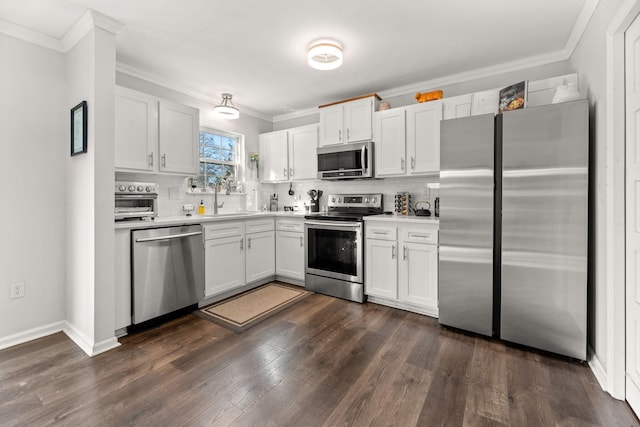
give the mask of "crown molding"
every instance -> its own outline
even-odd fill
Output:
[[[63,53],[66,52],[60,40],[58,39],[10,22],[0,19],[0,33],[40,46]]]
[[[570,58],[582,37],[591,18],[600,2],[600,0],[586,0],[582,9],[570,34],[564,49],[567,55],[567,59]]]
[[[318,113],[318,107],[313,107],[309,108],[279,115],[273,117],[273,122],[275,123],[284,121],[301,117],[305,117],[313,114]]]
[[[212,98],[176,82],[171,80],[161,78],[154,74],[143,71],[129,65],[118,62],[116,64],[116,71],[166,88],[189,96],[212,105],[212,107],[220,103],[220,98],[216,99]],[[273,117],[269,115],[256,111],[248,107],[238,104],[234,102],[234,104],[240,111],[242,115],[246,115],[273,123]]]
[[[123,24],[109,17],[91,9],[87,9],[87,10],[62,38],[61,41],[62,45],[66,53],[72,48],[88,33],[95,28],[99,28],[116,35],[123,26]]]

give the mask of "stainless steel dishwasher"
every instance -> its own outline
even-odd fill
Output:
[[[204,294],[204,245],[202,237],[202,227],[198,225],[192,225],[138,230],[132,231],[132,324],[137,325],[195,304]]]

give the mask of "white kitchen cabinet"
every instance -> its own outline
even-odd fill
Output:
[[[365,257],[366,261],[365,292],[371,301],[434,316],[438,315],[438,271],[437,226],[432,224],[415,224],[398,226],[392,222],[365,221]]]
[[[404,108],[398,108],[375,112],[375,160],[376,164],[375,171],[376,176],[380,177],[389,176],[397,176],[405,174],[406,124],[405,114],[406,112]]]
[[[410,106],[376,112],[375,117],[376,177],[434,174],[439,172],[440,142],[440,122],[442,118],[443,101],[431,101]]]
[[[205,297],[209,297],[241,287],[245,284],[245,258],[244,225],[240,223],[221,223],[219,224],[205,225]]]
[[[462,95],[443,99],[443,120],[465,117],[471,116],[473,94],[466,94]]]
[[[246,244],[246,282],[250,283],[276,275],[275,274],[275,235],[272,227],[271,231],[266,231],[246,234],[245,238]]]
[[[318,143],[318,125],[314,124],[285,130],[261,134],[259,140],[262,171],[261,182],[276,182],[292,180],[317,179],[317,165],[316,150]]]
[[[129,229],[115,229],[114,260],[115,272],[114,285],[115,307],[114,330],[117,331],[127,327],[131,324],[131,318],[132,314],[131,309],[131,233]]]
[[[320,119],[320,138],[319,145],[322,146],[352,142],[364,141],[373,139],[373,114],[377,107],[379,99],[378,95],[372,94],[373,95],[358,99],[320,107],[319,111]]]
[[[198,174],[199,161],[198,157],[199,113],[197,109],[159,99],[150,95],[121,87],[116,87],[115,104],[115,146],[114,153],[116,170],[134,172],[153,172],[192,175]]]
[[[304,219],[284,218],[278,218],[276,221],[276,275],[280,278],[291,279],[301,282],[305,281],[305,254],[304,231]]]
[[[122,169],[144,171],[152,171],[157,170],[158,124],[158,99],[146,94],[121,87],[116,87],[115,96],[115,123],[114,136],[115,140],[114,159],[116,169]]]

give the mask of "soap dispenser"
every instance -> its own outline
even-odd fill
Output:
[[[198,214],[200,215],[204,215],[205,213],[205,206],[203,201],[202,199],[198,207]]]

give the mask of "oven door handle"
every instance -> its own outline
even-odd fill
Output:
[[[356,229],[358,229],[362,226],[359,224],[347,223],[343,222],[333,221],[305,221],[306,226],[307,225],[318,226],[323,226],[340,227]]]

